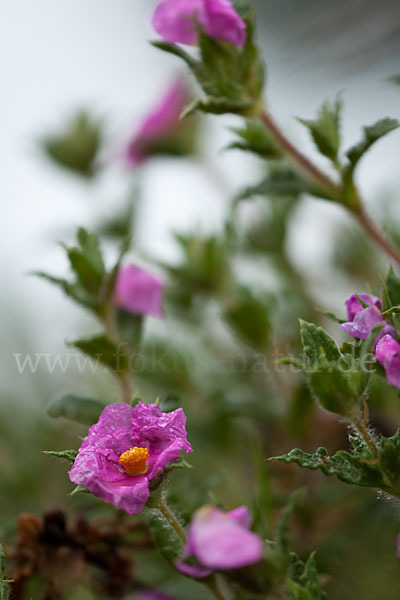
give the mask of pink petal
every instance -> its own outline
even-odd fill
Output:
[[[231,0],[204,0],[205,12],[205,29],[209,36],[215,40],[226,41],[237,46],[244,46],[246,39],[246,24],[241,18],[235,10],[232,4]]]
[[[203,0],[165,0],[156,7],[152,21],[152,24],[155,30],[164,40],[175,43],[193,44],[197,43],[196,18],[201,24],[204,20],[204,11]]]
[[[135,314],[148,315],[159,317],[163,316],[162,302],[163,298],[164,283],[156,277],[134,265],[130,265],[119,269],[114,292],[114,304],[117,306]]]
[[[385,370],[386,378],[390,384],[400,389],[400,344],[390,335],[385,335],[378,343],[376,347],[376,358],[381,363]]]
[[[382,309],[382,304],[381,300],[377,297],[372,295],[364,294],[357,294],[359,295],[352,294],[345,302],[347,310],[348,320],[353,321],[357,313],[363,310],[364,308],[357,297],[358,296],[362,301],[368,305],[375,306],[380,310]]]
[[[186,550],[191,552],[202,566],[215,570],[227,570],[234,569],[259,562],[263,555],[263,544],[261,539],[228,514],[218,509],[211,507],[206,507],[197,512],[191,523],[189,531],[189,544]],[[240,516],[241,521],[243,518],[243,511]]]

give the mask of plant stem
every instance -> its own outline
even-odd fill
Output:
[[[133,388],[130,374],[126,371],[120,371],[115,373],[121,387],[122,401],[129,405],[133,397]],[[110,304],[103,318],[103,322],[108,336],[112,342],[114,342],[117,347],[121,347],[119,336],[114,321],[114,312],[112,307]]]
[[[260,117],[262,121],[276,141],[283,150],[289,159],[310,178],[332,194],[333,199],[340,194],[340,186],[316,166],[312,161],[296,148],[280,129],[267,111],[264,111]],[[363,228],[381,249],[400,265],[400,251],[392,244],[372,221],[366,212],[360,199],[359,200],[356,207],[351,211],[358,219]]]
[[[161,493],[157,505],[158,509],[174,530],[178,536],[185,545],[186,541],[186,534],[182,526],[176,517],[172,512],[166,503]]]
[[[392,258],[400,265],[400,252],[385,236],[376,226],[370,218],[366,212],[362,204],[360,203],[356,210],[356,214],[360,222],[363,226],[365,230],[369,233],[370,237]]]
[[[217,575],[213,574],[210,578],[208,583],[207,584],[210,590],[218,600],[227,600],[227,597],[220,584],[220,580],[219,580]]]
[[[272,135],[291,160],[296,163],[299,168],[310,178],[319,183],[322,187],[327,188],[336,193],[339,191],[339,186],[328,176],[324,173],[315,165],[302,153],[295,147],[279,128],[269,113],[265,111],[261,114],[261,119]]]

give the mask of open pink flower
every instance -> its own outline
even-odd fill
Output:
[[[246,24],[233,7],[231,0],[163,0],[156,8],[152,22],[154,28],[163,39],[170,42],[188,44],[196,44],[198,40],[197,23],[201,26],[210,38],[220,41],[225,41],[238,46],[244,46],[246,38]]]
[[[386,335],[378,341],[376,348],[376,358],[379,362],[384,367],[387,380],[391,384],[399,389],[400,389],[400,344],[390,335]]]
[[[149,497],[149,483],[162,473],[166,465],[178,459],[181,450],[193,451],[187,439],[186,426],[186,418],[181,408],[169,413],[163,413],[156,404],[145,405],[141,401],[134,407],[124,404],[113,404],[105,407],[97,423],[90,428],[88,435],[82,443],[69,475],[71,482],[84,487],[97,496],[130,514],[139,513],[144,507]]]
[[[208,576],[213,570],[229,570],[236,569],[259,562],[262,558],[264,550],[263,543],[260,537],[250,531],[251,519],[247,508],[243,506],[227,513],[212,506],[205,506],[195,514],[189,527],[187,544],[184,550],[184,559],[196,559],[196,564],[191,564],[187,562],[179,562],[175,565],[183,573],[193,577],[202,578]]]
[[[115,285],[113,303],[114,305],[134,314],[147,315],[151,315],[157,317],[163,317],[162,301],[163,299],[164,282],[160,281],[158,278],[134,265],[123,266],[119,269]]]
[[[127,163],[131,166],[135,166],[143,162],[150,156],[156,153],[160,153],[160,148],[166,140],[178,133],[185,124],[180,117],[184,109],[191,99],[191,94],[187,83],[181,76],[173,81],[165,93],[154,107],[152,108],[139,129],[129,144],[124,155]]]
[[[384,318],[381,312],[382,306],[381,300],[375,296],[364,294],[357,295],[353,294],[346,301],[347,314],[348,318],[348,322],[339,325],[348,334],[358,339],[367,339],[372,329],[380,323],[384,322]],[[377,337],[375,343],[386,334],[397,335],[395,330],[390,324],[385,323]],[[369,306],[365,307],[360,303],[359,298]]]

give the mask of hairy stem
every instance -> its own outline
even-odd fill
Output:
[[[284,134],[277,125],[270,114],[266,111],[260,116],[263,122],[276,141],[288,156],[305,174],[323,187],[328,189],[335,193],[339,191],[338,185],[328,176],[324,173],[306,157],[303,153],[298,150]]]
[[[366,212],[362,204],[360,203],[357,210],[356,209],[356,214],[360,222],[373,240],[393,259],[400,265],[400,252],[386,237],[379,228],[378,229]]]
[[[157,504],[158,509],[174,530],[178,536],[185,545],[186,542],[186,535],[185,531],[177,518],[173,513],[166,503],[164,499],[161,494]]]
[[[313,162],[294,146],[277,125],[269,113],[264,111],[261,116],[262,121],[276,141],[291,161],[310,179],[317,183],[329,192],[333,198],[337,197],[340,193],[340,186],[316,166]],[[400,265],[400,252],[385,236],[375,224],[371,221],[362,204],[360,199],[355,207],[352,211],[368,234],[383,251]]]

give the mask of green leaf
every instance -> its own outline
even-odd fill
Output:
[[[151,532],[157,549],[169,563],[174,563],[180,554],[182,549],[183,543],[171,525],[158,510],[150,510],[147,511],[149,528]]]
[[[79,228],[77,235],[78,247],[67,248],[67,253],[71,266],[77,277],[78,281],[84,289],[93,294],[98,294],[102,286],[105,273],[105,269],[97,235],[88,232],[83,228]]]
[[[322,589],[319,579],[315,559],[315,553],[312,553],[305,564],[292,552],[291,558],[292,562],[291,569],[290,569],[292,578],[288,580],[287,584],[289,593],[289,598],[292,600],[328,600],[328,597]]]
[[[276,360],[276,364],[283,365],[290,365],[295,367],[299,370],[303,372],[304,366],[303,362],[299,359],[294,357],[288,356],[287,357],[283,357]]]
[[[181,400],[179,396],[175,394],[166,394],[165,396],[161,397],[158,403],[162,412],[169,413],[167,412],[172,412],[178,409],[182,406]]]
[[[96,161],[101,146],[103,135],[101,129],[101,123],[87,112],[81,111],[71,117],[61,132],[45,137],[41,142],[42,148],[49,157],[60,166],[88,178],[94,176],[97,170]]]
[[[380,457],[380,466],[385,475],[386,479],[390,482],[390,487],[389,492],[398,497],[400,496],[400,428],[392,437],[388,438],[381,436],[379,441]]]
[[[337,164],[340,144],[340,116],[343,104],[339,95],[331,105],[328,100],[323,104],[319,112],[316,120],[311,120],[299,119],[299,121],[309,129],[316,145],[322,154],[329,158],[333,163]]]
[[[90,338],[76,340],[67,344],[70,347],[76,348],[96,361],[99,362],[108,367],[117,374],[121,374],[128,370],[128,359],[122,347],[117,347],[104,333]]]
[[[282,151],[270,134],[266,127],[259,121],[247,119],[246,127],[242,128],[233,129],[234,133],[239,137],[238,141],[232,143],[227,147],[230,149],[238,149],[256,154],[262,158],[270,160],[279,159],[283,157]]]
[[[87,494],[91,493],[84,487],[80,485],[77,485],[72,491],[69,495],[74,496],[82,494]]]
[[[345,417],[351,420],[358,416],[361,397],[367,384],[362,370],[357,363],[355,366],[347,356],[341,354],[335,342],[322,328],[310,323],[300,320],[301,339],[306,362],[306,380],[314,397],[326,410]]]
[[[103,297],[103,289],[106,275],[105,268],[97,237],[95,234],[87,232],[84,228],[79,228],[77,234],[77,241],[78,243],[76,247],[68,247],[62,245],[66,252],[72,269],[77,279],[71,282],[65,279],[52,276],[42,272],[36,272],[34,274],[58,286],[70,297],[80,304],[98,314],[101,312],[104,301]]]
[[[382,474],[377,466],[372,464],[368,464],[365,460],[346,451],[338,451],[331,457],[325,448],[320,447],[314,454],[307,453],[299,449],[295,449],[285,455],[271,458],[270,460],[275,460],[287,463],[294,463],[303,468],[314,470],[320,470],[327,476],[335,475],[340,480],[347,483],[365,487],[369,487],[385,489],[386,487]]]
[[[178,57],[182,59],[190,68],[194,68],[196,65],[196,61],[186,52],[179,46],[175,44],[169,42],[157,40],[155,41],[151,41],[151,44],[155,47],[163,51]]]
[[[234,303],[225,313],[225,319],[232,328],[246,343],[255,348],[264,351],[270,342],[270,336],[271,326],[268,311],[268,307],[263,301],[252,294],[249,289],[242,287],[238,292],[237,298]]]
[[[400,279],[395,273],[391,265],[388,274],[386,278],[382,297],[383,299],[383,308],[384,312],[388,311],[394,307],[398,307],[400,304]],[[390,319],[397,328],[400,328],[400,317],[396,314],[390,315]]]
[[[289,166],[277,166],[269,171],[268,175],[262,181],[255,185],[245,188],[236,198],[236,202],[255,196],[271,196],[296,197],[305,193],[319,197],[331,199],[324,190],[305,178]]]
[[[332,362],[338,361],[341,356],[335,341],[320,327],[300,319],[300,331],[303,351],[309,362],[309,368],[318,367],[321,361]]]
[[[289,559],[289,523],[294,510],[298,504],[304,497],[307,491],[303,488],[302,489],[296,490],[290,497],[286,505],[281,512],[277,526],[276,539],[277,547],[285,560]]]
[[[43,272],[34,272],[33,275],[41,278],[61,288],[67,296],[71,298],[86,308],[97,312],[98,304],[88,292],[78,283],[73,282],[47,274]]]
[[[47,412],[50,417],[54,418],[58,418],[62,417],[85,425],[91,425],[97,422],[101,414],[105,407],[104,403],[92,398],[81,397],[71,394],[67,394],[52,403]]]
[[[53,456],[60,459],[66,460],[72,463],[74,463],[75,460],[78,453],[76,450],[66,450],[62,451],[43,451],[43,454],[50,456]]]
[[[347,155],[350,162],[350,170],[353,171],[360,159],[377,140],[398,128],[400,124],[398,120],[389,118],[385,118],[378,121],[374,124],[363,128],[364,135],[362,140],[359,143],[348,150]]]
[[[357,370],[343,372],[337,367],[337,363],[331,363],[327,364],[320,364],[318,369],[314,370],[309,373],[309,381],[312,392],[315,398],[325,410],[342,416],[351,420],[357,417],[359,410],[360,397],[362,394],[363,388],[359,380],[361,372]]]

